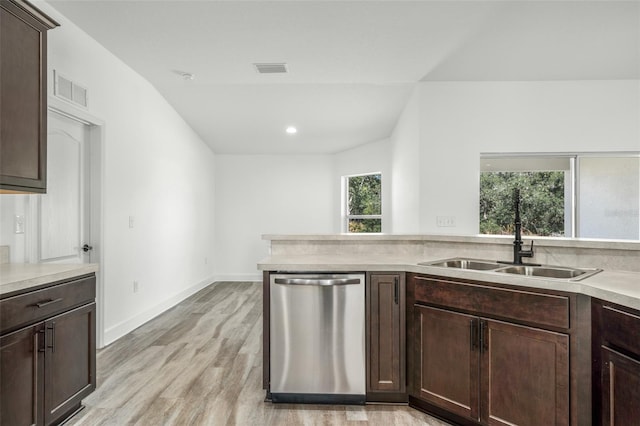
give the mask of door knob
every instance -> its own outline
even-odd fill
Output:
[[[85,253],[90,251],[94,248],[93,247],[87,244],[84,244],[83,248],[82,246],[82,249]]]

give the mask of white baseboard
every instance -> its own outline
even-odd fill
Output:
[[[151,308],[115,325],[106,330],[104,334],[104,346],[108,345],[144,324],[177,304],[192,295],[214,282],[214,276],[200,282],[170,297],[164,301]]]
[[[216,274],[214,277],[216,282],[223,281],[257,281],[261,282],[263,278],[261,273],[257,273],[255,274]]]

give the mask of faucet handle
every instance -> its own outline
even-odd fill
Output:
[[[534,253],[534,242],[535,241],[531,240],[530,249],[527,251],[528,257],[533,257]]]

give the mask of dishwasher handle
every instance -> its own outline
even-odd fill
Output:
[[[361,284],[361,278],[275,278],[275,284],[288,285],[322,286],[335,286],[344,285]]]

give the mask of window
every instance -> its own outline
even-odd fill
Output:
[[[519,188],[521,192],[521,217],[524,235],[620,239],[636,240],[640,238],[640,155],[636,153],[590,154],[528,155],[481,155],[480,180],[480,234],[513,234],[513,188]]]
[[[513,197],[514,189],[520,189],[521,197],[521,208],[522,234],[527,235],[562,237],[562,236],[572,236],[572,217],[566,213],[572,210],[571,182],[572,158],[566,157],[483,157],[481,162],[480,185],[480,234],[512,234],[514,230],[514,202]]]
[[[585,238],[598,238],[629,239],[636,240],[640,239],[640,156],[615,156],[590,156],[578,157],[578,167],[577,192],[578,196],[577,209],[578,214],[577,227],[577,236]]]
[[[382,178],[381,173],[373,173],[369,174],[349,176],[343,177],[343,182],[344,204],[343,202],[344,231],[351,233],[377,233],[382,232],[382,214],[381,191]]]

